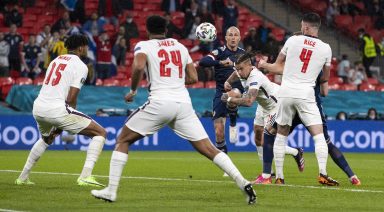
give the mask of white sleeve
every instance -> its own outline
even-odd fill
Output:
[[[134,50],[134,55],[138,54],[139,53],[143,53],[147,55],[148,50],[147,49],[145,44],[142,40],[141,42],[138,42],[135,47]]]
[[[73,87],[77,87],[75,88],[81,89],[87,77],[88,73],[88,67],[84,64],[79,64],[76,66],[74,66],[74,72],[71,84],[70,86]]]
[[[255,89],[259,90],[261,86],[265,83],[264,79],[264,75],[260,72],[256,72],[256,73],[251,75],[248,80],[249,87],[249,91],[251,89]]]
[[[326,66],[331,66],[332,55],[332,51],[330,46],[327,44],[326,60],[325,63]]]
[[[287,55],[288,48],[290,48],[291,44],[290,46],[291,40],[292,40],[294,36],[293,36],[289,38],[288,39],[285,43],[283,47],[280,52],[285,55]]]

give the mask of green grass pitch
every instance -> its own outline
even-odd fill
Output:
[[[200,211],[384,211],[384,167],[382,154],[345,154],[352,168],[362,181],[362,186],[356,187],[351,185],[344,173],[328,157],[328,174],[339,181],[341,185],[335,188],[322,186],[317,183],[317,162],[313,153],[305,153],[306,167],[303,173],[299,173],[292,157],[286,155],[285,166],[285,174],[286,186],[266,185],[254,185],[258,197],[258,204],[250,206],[246,204],[245,198],[235,184],[227,178],[222,177],[222,172],[211,162],[197,153],[193,152],[131,152],[120,183],[117,201],[113,203],[108,203],[94,198],[89,194],[92,188],[76,186],[76,180],[82,168],[85,157],[85,152],[73,151],[47,151],[34,168],[30,178],[37,185],[31,186],[15,186],[14,182],[23,166],[29,151],[0,151],[0,210],[29,211]],[[261,172],[261,165],[255,152],[253,153],[230,153],[231,158],[246,178],[252,179]],[[102,183],[107,183],[111,151],[104,151],[95,167],[94,173]]]

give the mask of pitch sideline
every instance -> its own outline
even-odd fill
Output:
[[[343,191],[352,192],[375,193],[384,193],[384,191],[378,190],[353,189],[348,189],[336,187],[323,187],[315,186],[295,185],[291,184],[279,185],[278,185],[271,184],[266,186],[282,186],[294,188],[320,189],[329,190]],[[208,180],[183,179],[179,178],[171,178],[149,177],[141,177],[127,176],[123,176],[120,178],[127,179],[139,179],[148,180],[169,181],[184,181],[195,182],[216,183],[234,183],[231,181]],[[39,172],[35,171],[30,173],[37,174],[58,175],[74,176],[78,176],[80,174],[76,173],[71,173],[51,172]],[[18,173],[22,171],[17,170],[0,170],[0,172],[7,173]],[[100,175],[94,175],[92,176],[103,178],[107,178],[110,176]],[[258,186],[260,185],[255,185]]]

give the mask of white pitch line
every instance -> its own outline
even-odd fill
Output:
[[[0,212],[27,212],[25,211],[21,211],[8,209],[4,209],[0,208]]]
[[[378,190],[353,189],[348,189],[336,187],[331,187],[323,186],[325,187],[298,185],[290,184],[280,185],[270,184],[266,186],[279,186],[295,188],[319,189],[328,190],[345,191],[352,192],[373,193],[384,193],[384,191]],[[216,183],[233,183],[232,181],[212,180],[199,180],[191,179],[171,178],[149,177],[124,176],[120,178],[127,179],[137,179],[148,180],[169,181],[184,181],[195,182]],[[74,176],[78,176],[80,174],[76,173],[72,173],[50,172],[32,172],[30,173],[37,174],[58,175]],[[0,172],[17,173],[21,172],[22,171],[16,170],[0,170]],[[107,178],[110,176],[100,175],[94,175],[94,176],[102,178]],[[258,186],[262,186],[260,185],[255,185]]]

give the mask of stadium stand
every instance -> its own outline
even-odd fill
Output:
[[[149,2],[142,0],[133,0],[134,5],[133,10],[123,10],[116,23],[117,24],[108,23],[103,26],[103,30],[107,32],[111,37],[115,36],[127,17],[131,16],[138,27],[139,34],[139,38],[131,38],[129,41],[130,46],[125,56],[125,66],[117,66],[115,75],[108,80],[95,79],[93,85],[110,87],[115,86],[129,87],[131,83],[130,79],[131,75],[131,67],[133,60],[133,47],[140,41],[146,39],[145,22],[145,17],[152,14],[164,15],[164,11],[161,11],[161,0],[156,0]],[[34,6],[26,8],[19,8],[19,12],[23,15],[23,26],[18,28],[18,32],[23,38],[25,43],[28,39],[29,34],[38,34],[46,24],[52,25],[61,18],[62,14],[66,11],[64,7],[62,7],[54,0],[36,0]],[[375,29],[373,24],[374,20],[365,10],[364,5],[358,1],[351,1],[363,12],[357,16],[345,15],[340,15],[336,16],[334,22],[336,27],[343,31],[346,34],[353,38],[357,38],[357,29],[361,27],[366,29],[378,41],[384,35],[384,31]],[[243,38],[248,35],[249,28],[253,27],[257,29],[261,26],[267,27],[275,39],[280,42],[283,42],[288,32],[284,29],[277,26],[274,23],[267,21],[262,17],[252,12],[247,8],[241,5],[237,5],[239,13],[238,22],[238,26],[241,32]],[[378,80],[374,78],[369,78],[359,86],[347,84],[337,75],[338,60],[335,56],[332,61],[331,74],[331,78],[329,81],[330,89],[335,90],[354,91],[358,90],[365,91],[384,91],[384,85]],[[30,79],[20,78],[20,73],[14,70],[10,70],[10,77],[0,78],[0,84],[1,98],[5,99],[13,84],[14,85],[42,85],[44,80],[44,71],[40,76],[35,79]],[[290,2],[305,11],[316,11],[324,17],[328,6],[328,0],[317,1],[313,0],[291,0]],[[88,18],[93,13],[98,11],[98,0],[84,0],[85,14]],[[177,27],[182,28],[185,24],[185,13],[179,11],[171,12],[172,21]],[[188,88],[215,88],[215,82],[209,79],[204,82],[199,82],[193,85],[189,85]],[[193,48],[199,42],[175,35],[175,37],[189,49]],[[218,31],[218,37],[222,39],[222,26],[223,18],[214,14],[215,25]],[[4,25],[5,14],[0,13],[0,28],[1,32],[9,32],[9,28]],[[201,52],[195,52],[190,55],[195,62],[205,55]],[[144,79],[140,84],[140,87],[144,87],[148,84]],[[81,27],[80,22],[73,22],[72,25]],[[275,81],[274,75],[267,75],[270,80]]]

